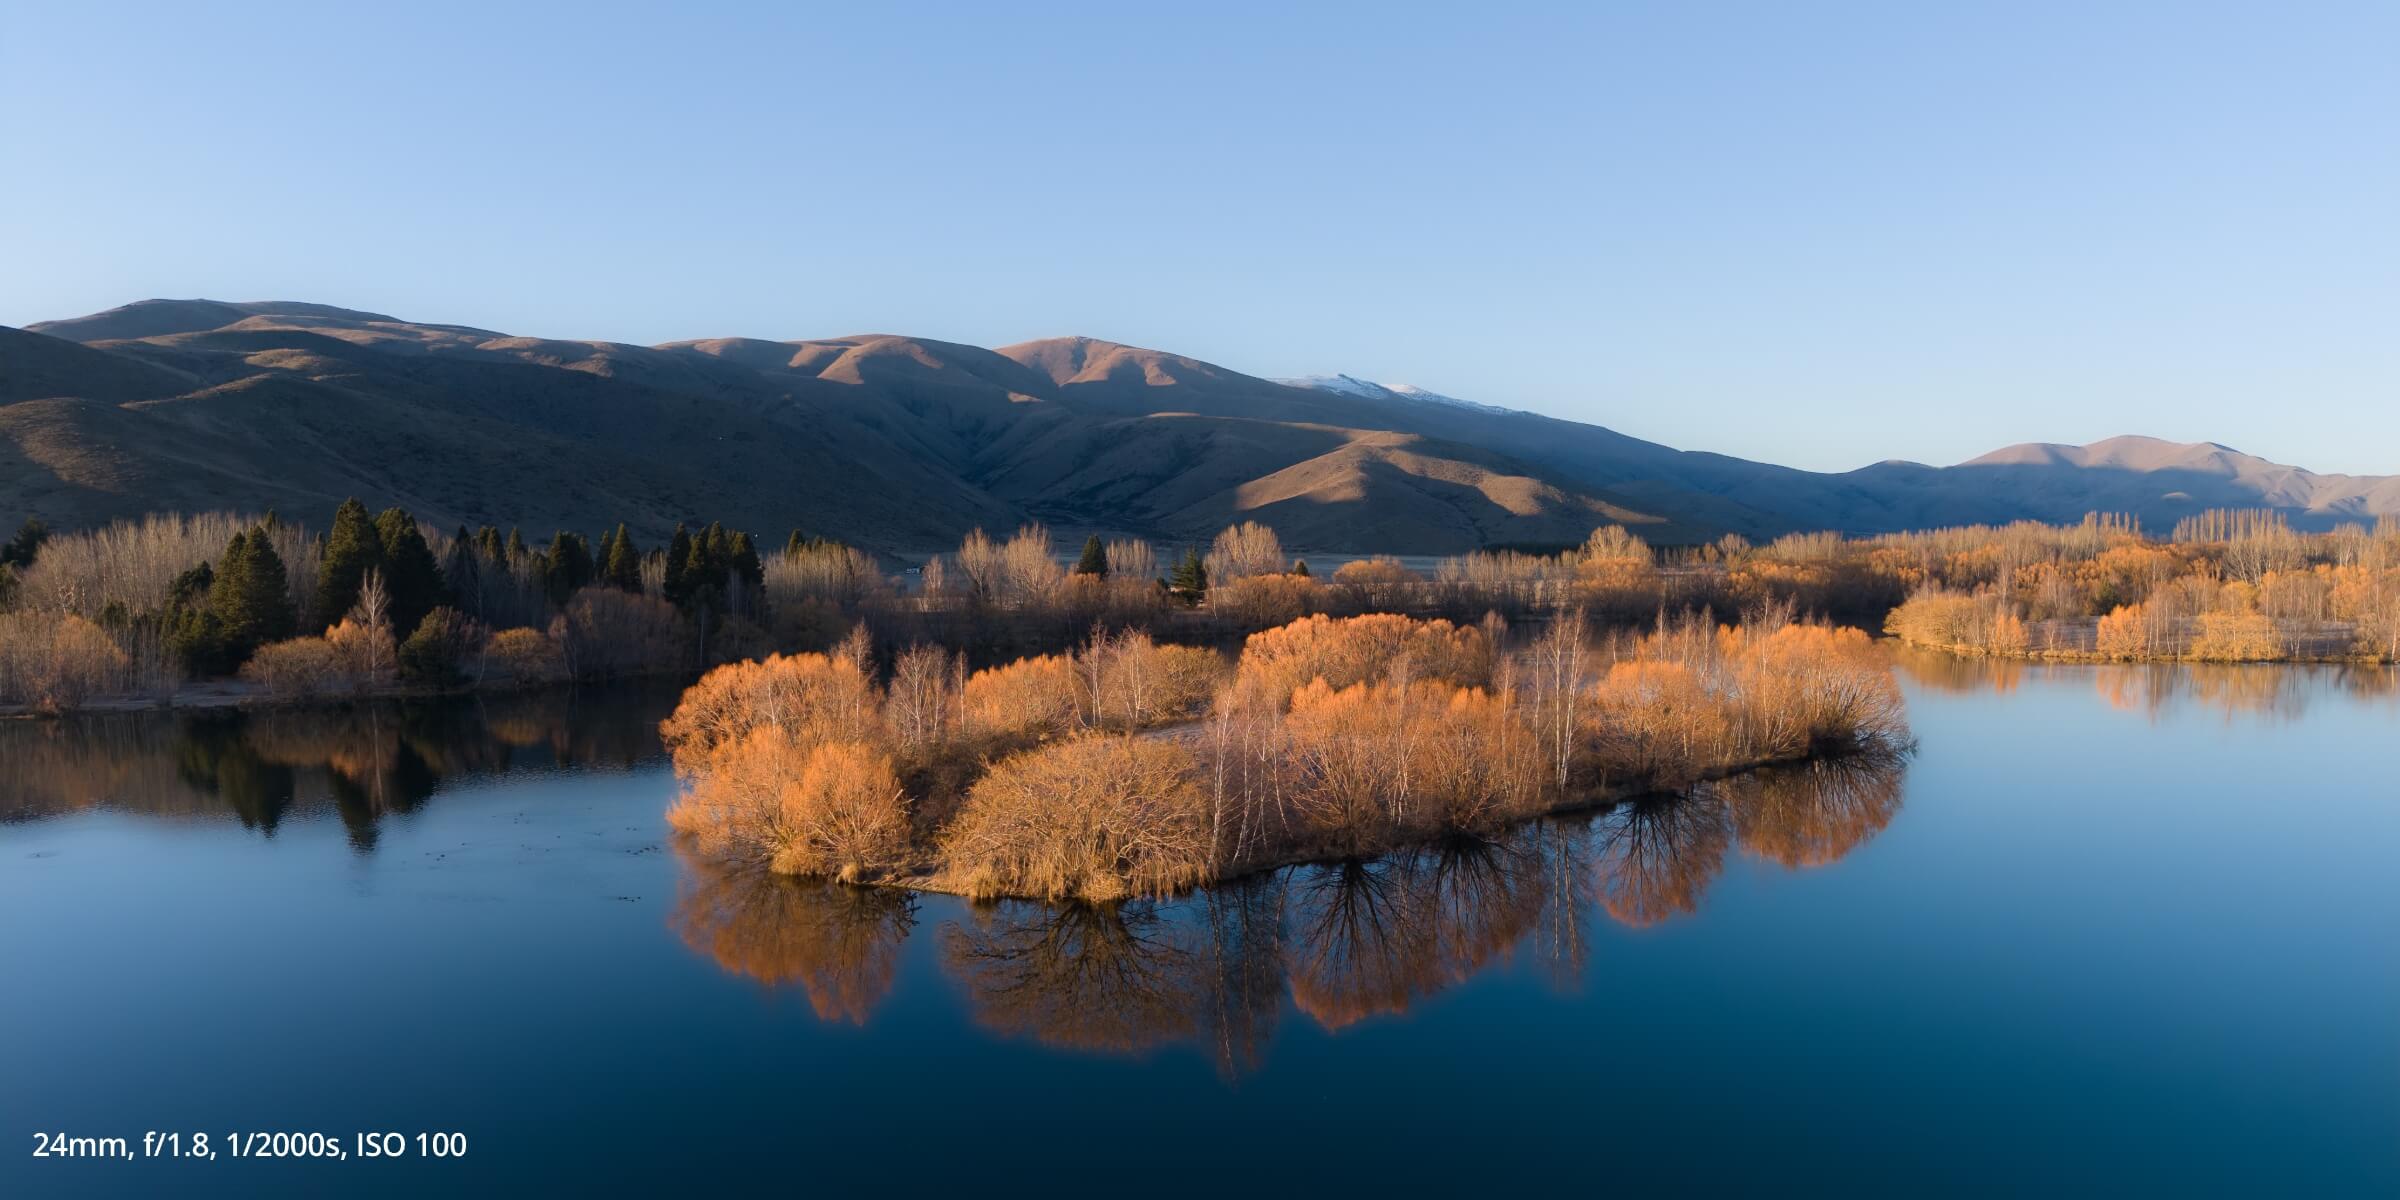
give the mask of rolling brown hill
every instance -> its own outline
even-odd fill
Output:
[[[1657,543],[1824,528],[1858,532],[2027,518],[2071,521],[2092,510],[2132,512],[2157,528],[2203,507],[2277,506],[2310,528],[2400,511],[2400,480],[2311,474],[2214,448],[2122,439],[2088,448],[2019,447],[1948,469],[1890,462],[1843,474],[1816,473],[1655,445],[1600,427],[1345,379],[1278,383],[1179,355],[1072,336],[991,349],[887,334],[804,340],[708,339],[649,346],[532,338],[302,302],[146,301],[90,316],[0,331],[0,520],[27,513],[68,528],[165,509],[271,508],[313,520],[347,496],[408,507],[434,522],[593,530],[622,520],[652,540],[681,520],[719,519],[770,536],[795,527],[902,554],[948,546],[972,527],[1001,531],[1025,521],[1194,542],[1239,519],[1264,519],[1301,550],[1448,553],[1484,545],[1574,543],[1601,521],[1624,523]]]
[[[798,527],[893,552],[947,546],[972,527],[1002,530],[1026,520],[1197,541],[1242,518],[1269,519],[1299,548],[1444,552],[1495,543],[1576,541],[1601,521],[1624,521],[1667,541],[1708,535],[1715,525],[1642,509],[1609,492],[1471,444],[1418,433],[1368,407],[1173,355],[1073,337],[993,350],[889,334],[786,342],[726,338],[646,346],[530,338],[307,304],[161,300],[0,335],[0,505],[70,528],[166,508],[234,507],[313,515],[356,493],[373,505],[400,503],[436,522],[592,529],[622,519],[653,539],[680,520],[719,519],[768,533]]]

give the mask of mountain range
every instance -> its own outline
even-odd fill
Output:
[[[1191,542],[1243,518],[1268,522],[1295,548],[1444,554],[1481,546],[1570,544],[1610,520],[1663,544],[1826,528],[1859,533],[2026,518],[2070,522],[2091,511],[2129,512],[2157,530],[2206,507],[2275,507],[2311,529],[2400,512],[2400,477],[2321,476],[2217,447],[2126,436],[2084,447],[2021,444],[1948,468],[1890,461],[1847,473],[1812,472],[1657,445],[1596,426],[1337,375],[1275,382],[1170,353],[1076,336],[990,349],[890,334],[787,341],[723,337],[650,346],[534,338],[304,303],[148,300],[88,316],[0,330],[0,508],[71,529],[163,509],[268,508],[314,518],[348,495],[405,507],[438,524],[524,525],[529,537],[625,522],[648,540],[683,520],[718,520],[771,535],[794,527],[894,553],[946,547],[975,526],[998,532],[1025,521]]]

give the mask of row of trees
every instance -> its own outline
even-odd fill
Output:
[[[1912,594],[1888,617],[1887,631],[1913,644],[1973,654],[2123,661],[2182,660],[2230,662],[2317,659],[2400,661],[2400,522],[2385,520],[2373,531],[2354,525],[2326,534],[2299,534],[2275,513],[2217,513],[2185,521],[2170,542],[2147,540],[2126,522],[2088,521],[2081,527],[2013,526],[2005,530],[1953,531],[1881,539],[1875,553],[1907,555]]]
[[[680,525],[665,547],[645,551],[622,524],[596,539],[562,530],[536,549],[517,530],[431,531],[400,507],[373,514],[354,498],[336,508],[322,538],[277,517],[162,515],[55,538],[33,521],[0,552],[0,701],[59,711],[111,694],[164,694],[186,680],[239,675],[282,697],[354,695],[395,685],[515,684],[685,670],[715,658],[765,652],[766,568],[750,535],[713,524],[697,531]],[[794,533],[783,557],[800,560],[844,549]]]
[[[1372,852],[1444,832],[1483,832],[1594,794],[1688,785],[1739,768],[1842,748],[1898,749],[1908,737],[1890,672],[1861,632],[1773,616],[1736,631],[1697,617],[1593,644],[1580,613],[1553,623],[1521,651],[1503,652],[1497,618],[1480,627],[1393,615],[1313,617],[1252,636],[1229,673],[1204,652],[1102,633],[1071,655],[1037,657],[969,674],[942,650],[911,649],[879,680],[860,643],[845,655],[802,655],[718,668],[695,685],[663,729],[689,787],[669,819],[704,853],[765,863],[778,872],[869,879],[920,871],[967,893],[1105,899],[1170,892],[1279,861]]]

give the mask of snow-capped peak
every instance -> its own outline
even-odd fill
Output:
[[[1399,399],[1498,414],[1512,413],[1517,410],[1452,397],[1406,384],[1385,384],[1341,374],[1331,375],[1314,375],[1275,381],[1291,386],[1331,392],[1369,399]]]

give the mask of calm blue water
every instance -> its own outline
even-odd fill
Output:
[[[659,816],[673,786],[650,728],[672,696],[617,693],[321,716],[133,718],[0,727],[0,1135],[0,1195],[610,1192],[754,1186],[786,1193],[1007,1187],[1155,1192],[1348,1186],[1407,1192],[1540,1186],[1717,1192],[2400,1194],[2400,715],[2390,677],[2319,669],[1996,669],[1915,659],[1906,679],[1921,752],[1904,767],[1801,771],[1372,864],[1291,871],[1174,904],[1103,912],[872,894],[722,873],[677,854]],[[35,1131],[132,1139],[148,1130],[227,1131],[463,1131],[469,1154],[458,1161],[34,1160]]]

